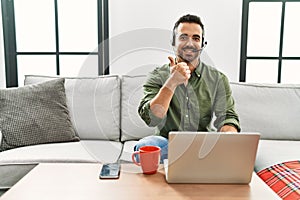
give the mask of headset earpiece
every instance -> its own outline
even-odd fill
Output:
[[[207,44],[207,41],[204,41],[204,40],[202,41],[202,46],[201,46],[201,49],[205,48]],[[203,38],[204,39],[204,38]]]
[[[175,46],[175,34],[173,30],[173,33],[171,45],[174,46]]]

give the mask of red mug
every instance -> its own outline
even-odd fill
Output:
[[[159,166],[160,160],[160,147],[154,146],[142,146],[144,147],[140,147],[138,151],[135,151],[132,155],[132,159],[133,163],[137,165],[142,167],[142,170],[144,174],[154,174],[156,173]],[[135,155],[138,155],[139,157],[140,162],[137,162],[135,159]]]

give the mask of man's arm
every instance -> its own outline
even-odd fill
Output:
[[[186,63],[183,62],[176,64],[174,58],[170,57],[168,57],[170,61],[170,70],[171,74],[170,76],[161,88],[157,94],[150,102],[150,109],[153,114],[157,117],[159,118],[163,118],[166,114],[168,110],[171,100],[174,94],[174,92],[177,86],[183,83],[187,83],[187,82],[190,77],[190,72],[189,68]]]
[[[218,127],[218,131],[223,132],[238,132],[240,131],[240,127],[239,120],[237,113],[235,112],[234,101],[230,87],[229,81],[225,75],[222,75],[218,85],[217,92],[215,107],[215,113],[217,117],[216,121],[215,122],[215,126]]]
[[[220,132],[238,132],[237,128],[233,127],[235,126],[227,125],[223,125],[220,130]]]
[[[163,118],[166,114],[169,107],[170,102],[173,96],[175,90],[177,86],[173,83],[172,84],[172,80],[169,78],[166,82],[161,88],[157,94],[150,102],[150,109],[151,111],[156,117]]]

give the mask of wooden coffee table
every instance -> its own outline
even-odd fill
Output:
[[[70,164],[54,163],[52,164],[40,164],[31,171],[1,197],[0,200],[54,200],[52,199],[74,200],[78,199],[83,200],[116,199],[139,199],[159,199],[163,200],[170,199],[206,199],[204,200],[215,199],[279,199],[275,193],[254,173],[250,185],[210,184],[169,184],[165,182],[164,171],[162,168],[154,175],[145,175],[141,173],[139,168],[132,164],[122,164],[120,178],[115,180],[99,180],[99,175],[102,164]]]

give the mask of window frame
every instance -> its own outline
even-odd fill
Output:
[[[109,27],[108,0],[97,0],[97,12],[98,46],[100,49],[96,52],[61,52],[59,49],[58,16],[58,7],[57,0],[53,0],[55,11],[55,44],[56,48],[55,52],[18,52],[16,48],[16,38],[15,19],[14,4],[14,0],[2,0],[1,3],[2,8],[3,30],[4,47],[5,67],[6,83],[6,87],[18,87],[18,76],[17,55],[56,55],[56,75],[60,75],[60,55],[98,55],[98,75],[104,75],[109,74],[109,40],[108,42],[109,34]]]
[[[278,72],[277,83],[281,83],[281,79],[282,61],[285,60],[300,60],[300,57],[292,56],[291,57],[287,56],[282,56],[283,44],[284,23],[285,19],[285,11],[286,3],[289,2],[300,2],[300,0],[243,0],[242,13],[242,19],[241,44],[240,65],[240,70],[239,81],[242,82],[246,82],[246,64],[248,59],[251,59],[278,60]],[[277,57],[265,56],[247,56],[247,52],[248,32],[248,26],[249,6],[250,2],[282,2],[281,20],[280,31],[279,53]]]

